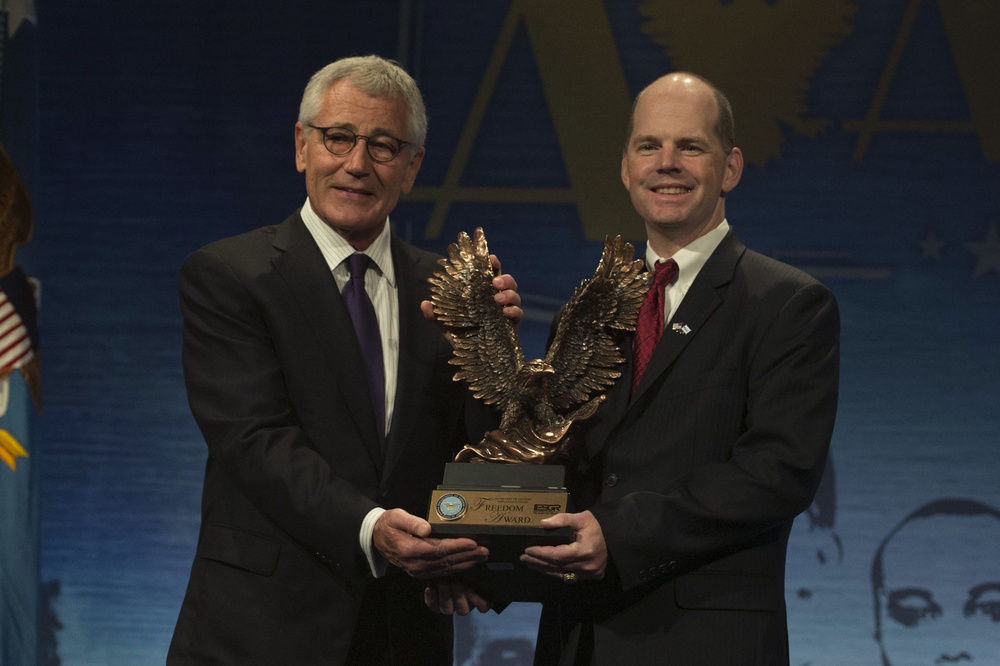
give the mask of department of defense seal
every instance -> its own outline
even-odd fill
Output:
[[[467,503],[464,497],[455,493],[450,493],[440,497],[435,505],[436,512],[441,519],[446,520],[456,520],[462,517],[466,511],[467,507]]]

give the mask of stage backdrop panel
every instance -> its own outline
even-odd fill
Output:
[[[728,220],[749,246],[813,273],[836,293],[843,315],[842,394],[830,465],[815,505],[795,522],[786,577],[794,664],[898,664],[969,657],[988,664],[1000,648],[996,603],[1000,566],[995,550],[1000,466],[995,452],[1000,425],[1000,88],[1000,55],[989,31],[1000,22],[1000,4],[986,0],[565,0],[457,3],[440,0],[258,4],[39,1],[41,108],[36,272],[45,283],[46,412],[38,430],[46,451],[43,479],[42,579],[60,586],[51,603],[58,656],[66,664],[162,664],[194,551],[205,448],[187,410],[180,370],[176,274],[183,256],[212,239],[280,221],[305,199],[301,176],[294,171],[292,131],[302,88],[312,72],[336,57],[373,52],[400,60],[420,82],[431,118],[426,157],[415,188],[392,217],[400,234],[440,253],[458,232],[482,226],[506,270],[517,275],[527,314],[521,333],[528,355],[541,356],[550,318],[595,266],[607,232],[640,241],[644,233],[620,182],[620,151],[632,97],[655,77],[677,67],[706,75],[731,96],[748,168],[727,203]],[[530,663],[538,608],[516,604],[503,613],[462,619],[456,645],[457,664]]]

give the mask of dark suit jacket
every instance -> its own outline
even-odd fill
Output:
[[[398,387],[386,455],[381,452],[365,372],[348,313],[325,260],[297,213],[282,223],[212,243],[188,256],[180,273],[180,297],[184,317],[183,362],[190,405],[208,446],[199,540],[190,580],[168,656],[168,663],[287,664],[340,664],[349,648],[362,595],[373,579],[357,542],[362,518],[377,505],[426,516],[430,491],[441,480],[444,465],[467,439],[462,424],[463,388],[452,380],[451,349],[442,335],[420,313],[419,302],[429,296],[426,280],[437,267],[434,256],[392,237],[391,245],[398,286],[400,339]],[[423,608],[422,585],[400,574],[389,585],[389,636],[398,663],[451,663],[451,624]]]
[[[634,397],[629,396],[631,368],[609,393],[605,406],[588,423],[571,490],[582,508],[589,508],[600,522],[613,564],[604,581],[577,585],[572,602],[546,609],[539,644],[539,663],[555,663],[553,644],[569,640],[564,662],[608,664],[785,664],[788,658],[783,585],[786,543],[793,518],[809,506],[821,477],[832,433],[838,393],[839,315],[832,293],[805,273],[750,251],[730,232],[705,264],[664,333]]]

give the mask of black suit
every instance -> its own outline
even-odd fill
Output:
[[[582,509],[589,508],[601,524],[612,564],[604,581],[575,585],[579,600],[545,608],[539,642],[538,663],[555,663],[560,641],[568,641],[563,663],[632,664],[787,664],[788,656],[783,584],[786,543],[793,518],[809,506],[821,477],[834,424],[838,391],[839,315],[832,293],[805,273],[748,250],[731,231],[709,258],[668,325],[634,396],[629,397],[630,369],[609,393],[605,406],[585,426],[585,448],[575,462],[578,478],[570,486]]]
[[[395,663],[451,663],[451,623],[422,606],[422,585],[390,567],[389,578],[374,581],[357,539],[364,516],[377,505],[426,516],[430,490],[441,480],[444,465],[467,439],[462,424],[463,388],[452,380],[449,344],[419,310],[419,302],[429,296],[426,280],[437,267],[435,256],[391,237],[399,305],[398,389],[385,457],[381,451],[359,347],[344,302],[322,254],[297,213],[283,223],[212,243],[189,256],[181,269],[180,292],[184,323],[183,363],[191,408],[208,446],[200,535],[191,577],[168,656],[169,663],[288,664],[339,664],[345,661],[356,626],[383,634],[375,642],[392,650]],[[387,617],[358,616],[363,597],[379,591]]]

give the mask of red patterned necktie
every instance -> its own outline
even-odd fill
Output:
[[[631,391],[634,393],[651,358],[654,350],[662,334],[664,325],[664,289],[678,275],[678,266],[672,258],[656,264],[653,282],[640,309],[637,322],[634,347],[634,359]]]

